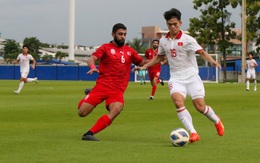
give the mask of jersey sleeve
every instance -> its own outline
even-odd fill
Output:
[[[17,60],[21,61],[20,60],[20,54],[19,54],[16,59]]]
[[[146,50],[145,54],[145,58],[148,59],[149,59],[149,50]]]
[[[162,45],[162,41],[163,43],[162,38],[159,43],[158,50],[158,55],[165,55],[165,51]]]
[[[31,60],[34,60],[33,56],[31,54],[29,59]]]
[[[197,42],[193,37],[190,37],[190,41],[187,48],[189,52],[190,51],[193,51],[194,53],[198,52],[203,49]]]
[[[132,62],[136,65],[140,65],[140,64],[143,60],[143,58],[133,49],[132,48],[132,53],[131,58],[132,56]]]
[[[96,50],[96,51],[92,53],[92,55],[97,57],[97,59],[100,59],[105,53],[105,44],[103,45]]]

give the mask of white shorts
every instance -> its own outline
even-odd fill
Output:
[[[246,78],[251,79],[249,78],[255,79],[256,77],[256,76],[255,72],[253,72],[247,71]]]
[[[168,83],[169,88],[170,90],[170,94],[172,94],[175,92],[177,92],[181,94],[182,94],[185,99],[187,94],[193,99],[191,100],[199,98],[204,98],[205,94],[205,91],[203,83],[199,75],[197,74],[189,78],[184,80],[182,80],[171,78],[170,79]]]
[[[21,72],[21,77],[23,78],[27,78],[29,73],[30,72]]]

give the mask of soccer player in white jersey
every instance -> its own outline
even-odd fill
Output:
[[[206,116],[210,120],[214,123],[217,130],[219,136],[222,136],[224,133],[224,127],[219,117],[215,113],[211,107],[206,104],[204,99],[205,93],[203,82],[198,74],[198,68],[196,59],[195,54],[199,54],[203,59],[211,63],[211,65],[216,67],[221,68],[220,64],[216,61],[206,52],[202,48],[193,37],[185,34],[179,29],[182,24],[180,11],[174,8],[164,13],[164,17],[169,30],[168,34],[164,37],[160,39],[158,55],[151,60],[143,66],[138,68],[134,68],[133,71],[140,69],[145,69],[164,60],[165,55],[166,56],[169,64],[170,74],[170,78],[168,83],[170,91],[171,98],[174,103],[177,110],[177,114],[179,118],[184,126],[190,133],[190,143],[198,141],[200,137],[194,127],[191,116],[188,110],[186,109],[185,104],[186,95],[191,96],[193,104],[198,111]]]
[[[256,76],[255,67],[259,66],[258,65],[257,63],[253,58],[253,54],[251,53],[249,53],[249,58],[246,62],[246,67],[247,71],[246,78],[246,90],[249,91],[250,82],[250,78],[252,78],[254,81],[254,91],[258,90],[257,89],[257,85]]]
[[[38,83],[38,81],[37,77],[33,78],[27,78],[28,75],[30,70],[30,61],[32,61],[32,69],[35,69],[36,60],[31,56],[33,55],[28,54],[28,47],[27,45],[23,45],[22,53],[18,55],[16,60],[12,62],[15,63],[13,64],[20,63],[20,72],[21,74],[20,81],[19,85],[18,90],[14,91],[15,94],[19,94],[23,87],[25,83],[30,82],[34,82]]]

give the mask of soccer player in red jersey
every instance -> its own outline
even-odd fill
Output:
[[[99,141],[94,135],[109,126],[112,122],[120,113],[123,109],[124,103],[124,93],[127,87],[129,81],[130,75],[131,64],[133,63],[138,66],[144,65],[144,60],[134,49],[129,46],[125,45],[125,41],[127,32],[127,28],[123,24],[119,23],[113,26],[112,30],[112,34],[113,40],[109,43],[104,44],[93,53],[88,62],[90,69],[86,74],[91,74],[95,72],[99,73],[99,76],[96,81],[96,84],[92,90],[79,102],[78,107],[78,114],[80,117],[84,117],[91,113],[96,106],[106,100],[106,107],[109,112],[99,118],[95,124],[82,136],[82,140]],[[96,60],[100,61],[98,70],[94,64]]]
[[[162,87],[164,84],[163,79],[159,78],[160,76],[161,68],[161,64],[162,64],[166,61],[164,61],[148,68],[149,75],[150,81],[152,88],[151,96],[150,96],[149,100],[153,100],[154,98],[155,93],[157,88],[157,84],[160,83],[161,83]],[[158,50],[159,40],[156,39],[152,41],[153,47],[149,49],[145,52],[145,57],[147,60],[151,60],[152,59],[158,54]]]

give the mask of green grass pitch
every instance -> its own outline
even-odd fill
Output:
[[[17,89],[19,80],[1,80],[0,99],[0,163],[76,163],[82,162],[93,163],[165,163],[173,162],[184,163],[225,163],[251,163],[260,162],[259,152],[260,140],[259,142],[260,130],[260,86],[257,92],[252,91],[252,83],[250,92],[245,92],[245,84],[205,84],[206,94],[206,101],[222,119],[225,126],[225,133],[223,137],[219,137],[212,122],[196,111],[192,105],[190,98],[187,98],[186,106],[193,117],[193,122],[201,138],[201,141],[182,147],[173,147],[169,139],[169,135],[172,130],[177,127],[183,127],[176,114],[176,110],[170,98],[167,84],[164,86],[158,85],[155,100],[151,101],[148,100],[151,90],[150,84],[142,85],[139,83],[130,82],[125,95],[125,105],[124,109],[114,122],[108,128],[95,135],[102,141],[98,142],[81,141],[81,137],[96,121],[100,116],[107,113],[103,103],[98,106],[88,117],[80,118],[77,114],[77,105],[79,100],[84,97],[84,89],[93,87],[94,82],[80,81],[39,81],[39,84],[29,83],[25,85],[20,95],[15,95],[12,91]]]

